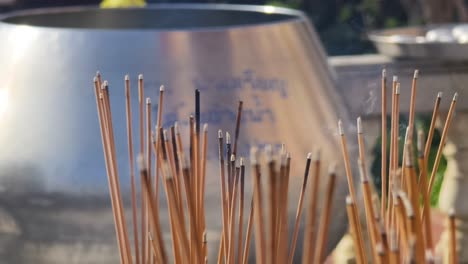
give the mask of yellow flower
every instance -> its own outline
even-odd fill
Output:
[[[136,7],[143,7],[146,5],[145,0],[103,0],[100,5],[101,8],[117,8]]]

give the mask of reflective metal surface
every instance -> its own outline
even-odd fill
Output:
[[[336,132],[336,121],[341,117],[347,125],[346,111],[333,85],[333,72],[329,69],[323,49],[313,28],[302,13],[280,8],[251,6],[205,5],[156,5],[144,9],[106,10],[83,8],[41,10],[12,14],[2,18],[0,25],[0,215],[0,263],[118,263],[118,257],[91,77],[99,70],[110,83],[111,98],[121,182],[130,220],[129,183],[126,140],[123,77],[127,72],[132,76],[135,130],[137,126],[137,103],[136,78],[140,72],[145,75],[145,94],[157,103],[158,88],[163,83],[166,87],[164,126],[179,119],[182,130],[186,133],[188,117],[193,111],[193,94],[196,87],[202,92],[202,121],[210,124],[209,158],[206,195],[210,262],[215,261],[221,227],[216,156],[217,128],[233,131],[237,101],[244,100],[244,111],[239,150],[241,155],[246,155],[251,144],[286,144],[293,157],[291,190],[300,190],[306,154],[316,147],[321,147],[323,160],[341,161]],[[339,240],[346,229],[344,196],[347,192],[343,168],[339,166],[339,177],[329,243],[329,249]],[[299,191],[291,191],[289,208],[292,224]],[[169,232],[167,219],[161,213],[163,223]],[[297,249],[303,248],[299,241]]]
[[[450,39],[446,36],[440,36],[445,32],[438,32],[439,36],[434,38],[433,34],[426,35],[428,32],[437,33],[432,30],[446,28],[450,31],[458,25],[452,24],[444,24],[442,25],[433,25],[410,27],[406,27],[384,30],[374,31],[369,34],[369,38],[375,45],[378,51],[383,54],[391,57],[402,58],[431,59],[456,61],[457,60],[468,60],[468,44],[459,37],[455,38],[457,34]]]

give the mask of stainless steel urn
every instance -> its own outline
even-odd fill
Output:
[[[219,198],[219,179],[216,158],[217,130],[233,131],[237,101],[244,100],[244,112],[238,153],[247,156],[249,146],[271,144],[275,146],[285,143],[293,158],[291,191],[289,197],[290,224],[292,228],[306,154],[320,147],[325,163],[321,182],[326,184],[326,165],[336,161],[339,166],[339,176],[328,249],[332,248],[346,230],[344,199],[347,189],[336,132],[336,122],[340,118],[347,122],[347,111],[334,87],[333,75],[318,37],[305,15],[297,11],[267,6],[206,5],[156,5],[138,9],[100,9],[93,7],[33,10],[9,14],[1,18],[0,31],[0,263],[118,263],[118,256],[92,82],[97,69],[109,80],[121,181],[128,219],[130,223],[129,184],[125,122],[124,74],[131,75],[135,128],[137,127],[137,74],[144,74],[146,96],[157,102],[159,86],[164,84],[166,88],[165,113],[163,122],[166,127],[178,119],[182,130],[186,131],[189,116],[194,110],[193,96],[195,88],[201,91],[201,120],[208,123],[210,137],[206,204],[210,262],[215,260],[221,228]],[[168,228],[167,217],[162,217],[163,224]],[[300,235],[297,249],[302,248]],[[163,200],[160,207],[166,211]]]

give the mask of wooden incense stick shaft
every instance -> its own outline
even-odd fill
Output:
[[[260,165],[255,162],[257,161],[252,161],[253,173],[252,172],[253,177],[254,197],[254,206],[255,212],[254,211],[255,228],[255,235],[256,257],[256,263],[262,264],[266,263],[266,249],[265,230],[264,226],[265,221],[263,212],[263,208],[262,189],[260,183]],[[256,154],[252,155],[255,156]]]
[[[136,190],[135,175],[135,171],[133,143],[132,120],[131,102],[130,83],[129,75],[125,75],[125,87],[126,109],[126,120],[127,136],[127,140],[129,163],[130,174],[131,190],[132,214],[132,221],[134,241],[135,257],[135,263],[138,264],[140,263],[140,258],[139,239],[138,232],[137,203]]]
[[[321,215],[320,224],[318,231],[317,240],[317,246],[316,251],[314,255],[314,263],[322,263],[325,257],[325,246],[327,241],[329,224],[330,220],[333,197],[334,192],[335,188],[336,176],[334,169],[333,168],[329,175],[329,179],[327,187],[326,197],[325,202],[324,209]]]
[[[245,165],[241,162],[240,180],[239,201],[239,206],[238,227],[238,236],[237,251],[237,263],[240,264],[242,263],[243,248],[242,247],[243,237],[244,207],[244,202],[245,196],[244,198],[245,180]],[[241,160],[242,161],[242,157]]]
[[[316,218],[316,214],[318,199],[318,190],[320,182],[320,161],[318,158],[313,164],[313,179],[312,183],[310,187],[308,212],[307,217],[304,237],[303,250],[303,254],[302,263],[310,263],[314,260],[315,242],[315,234],[316,230],[315,228]]]
[[[356,222],[355,212],[354,207],[355,209],[354,204],[350,196],[349,198],[349,195],[346,199],[346,206],[351,235],[353,240],[354,247],[357,252],[356,254],[357,262],[358,263],[367,263],[363,261],[363,257],[360,250],[363,246],[357,235],[357,226],[361,224]]]
[[[254,207],[254,200],[252,197],[251,202],[250,211],[248,220],[247,225],[246,235],[243,252],[242,259],[242,264],[247,264],[248,262],[249,253],[251,238],[253,225]]]
[[[449,225],[448,223],[449,229],[449,262],[450,264],[454,264],[459,263],[458,260],[457,244],[456,231],[456,220],[453,208],[449,213],[448,219]]]
[[[451,103],[449,110],[444,127],[442,133],[441,138],[436,156],[432,170],[428,188],[428,193],[430,198],[430,196],[435,180],[435,176],[437,172],[440,162],[442,156],[442,152],[445,145],[448,133],[448,130],[451,124],[457,100],[457,94],[456,92]]]
[[[309,174],[311,162],[311,154],[309,153],[306,163],[303,181],[302,188],[301,190],[297,208],[296,213],[294,229],[291,242],[289,253],[288,264],[292,264],[293,262],[298,235],[302,212],[304,197],[305,199],[305,194],[307,187],[308,176]]]

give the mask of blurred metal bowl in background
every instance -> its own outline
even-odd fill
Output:
[[[466,24],[436,24],[434,25],[408,27],[380,30],[370,32],[368,36],[370,40],[374,43],[379,53],[396,58],[402,58],[425,59],[453,61],[468,60],[468,30]]]
[[[142,9],[116,9],[104,10],[92,7],[24,11],[2,17],[0,24],[0,136],[0,259],[9,263],[118,263],[118,257],[93,90],[92,78],[98,69],[109,80],[121,181],[129,221],[130,212],[123,77],[128,72],[131,77],[135,127],[137,126],[136,109],[137,103],[136,78],[140,72],[145,75],[145,94],[156,103],[160,84],[166,85],[164,125],[168,126],[178,119],[185,134],[189,114],[193,112],[193,92],[197,87],[202,93],[202,121],[210,124],[210,136],[206,205],[210,259],[215,259],[221,227],[216,156],[216,129],[233,130],[237,100],[244,100],[244,111],[239,150],[241,155],[247,155],[249,146],[271,144],[275,146],[285,143],[293,158],[291,189],[300,189],[306,153],[321,146],[323,159],[330,162],[341,160],[336,134],[336,123],[339,117],[347,123],[347,111],[334,87],[333,77],[319,39],[305,15],[297,11],[267,6],[208,5],[155,5]],[[329,251],[346,230],[346,215],[343,205],[347,191],[343,167],[340,171],[328,247]],[[289,212],[292,220],[295,214],[298,192],[291,191]],[[164,227],[169,231],[167,218],[162,214]]]

